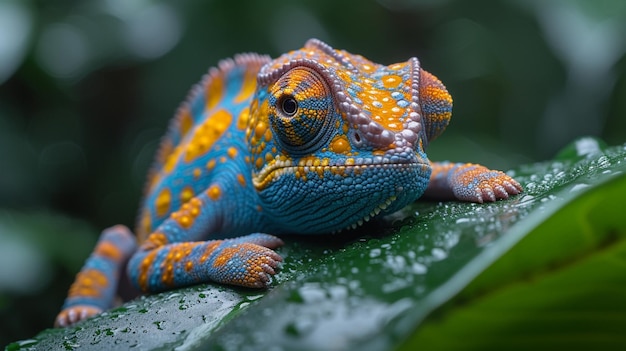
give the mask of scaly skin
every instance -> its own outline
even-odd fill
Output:
[[[266,56],[246,54],[224,61],[210,71],[182,105],[165,136],[147,181],[146,192],[136,232],[138,249],[128,228],[117,226],[104,231],[94,252],[76,278],[55,325],[66,326],[111,308],[120,269],[126,265],[131,282],[145,294],[198,283],[213,282],[260,288],[267,287],[282,258],[271,250],[283,244],[281,240],[268,234],[314,234],[334,232],[355,226],[377,215],[395,211],[423,196],[481,202],[507,198],[522,191],[521,185],[504,173],[473,164],[439,163],[429,161],[424,148],[446,128],[451,116],[452,100],[441,81],[421,68],[417,58],[389,66],[383,66],[312,39],[302,49],[288,53],[272,61]]]

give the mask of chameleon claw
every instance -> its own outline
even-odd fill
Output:
[[[492,188],[493,190],[494,195],[495,193],[494,200],[491,201],[495,201],[495,199],[496,197],[500,199],[507,199],[509,196],[508,192],[505,189],[501,184],[497,184]]]
[[[254,287],[259,288],[264,288],[268,287],[271,282],[271,277],[276,274],[276,270],[273,268],[276,268],[280,265],[276,264],[273,264],[277,267],[273,267],[269,264],[262,264],[261,267],[263,271],[259,273],[259,279],[255,285]]]
[[[522,186],[516,181],[515,180],[511,178],[511,179],[503,181],[502,185],[510,195],[515,195],[521,193],[523,190]]]
[[[498,171],[496,176],[485,180],[482,182],[481,187],[483,187],[483,195],[486,189],[489,195],[487,201],[493,202],[500,199],[508,199],[509,196],[519,194],[522,190],[521,185],[507,175],[503,173]]]
[[[59,313],[55,320],[54,327],[65,327],[73,325],[83,320],[87,319],[91,317],[99,314],[104,311],[100,308],[96,307],[87,305],[77,305],[65,309]]]
[[[522,190],[521,185],[503,172],[490,170],[482,166],[476,165],[468,165],[460,168],[453,178],[453,192],[456,198],[460,200],[479,203],[488,202],[494,202],[501,199],[508,199],[509,196],[519,194]]]
[[[494,189],[490,186],[491,187],[486,187],[482,189],[483,199],[481,200],[486,201],[492,202],[496,201],[496,196],[494,193]]]

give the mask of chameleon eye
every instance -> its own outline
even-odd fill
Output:
[[[294,97],[290,95],[284,95],[280,100],[279,104],[278,104],[280,108],[280,112],[284,115],[288,117],[292,117],[297,113],[298,107],[298,103]]]
[[[287,71],[279,77],[269,90],[269,120],[275,140],[283,149],[287,149],[293,155],[306,155],[318,150],[329,138],[332,133],[332,119],[333,103],[332,94],[324,78],[312,68],[299,66]]]

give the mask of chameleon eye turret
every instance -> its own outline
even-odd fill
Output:
[[[313,70],[307,67],[296,67],[287,71],[274,83],[269,88],[269,96],[268,101],[269,107],[268,114],[271,130],[277,137],[275,141],[292,154],[307,155],[319,149],[328,139],[333,131],[331,123],[331,113],[333,102],[330,96],[330,90],[321,76]]]
[[[103,231],[98,244],[78,275],[55,322],[56,326],[68,326],[112,307],[119,273],[124,264],[131,282],[145,294],[200,283],[212,282],[258,288],[269,286],[282,258],[273,250],[283,244],[277,235],[339,232],[357,226],[380,214],[397,210],[425,194],[440,199],[479,202],[505,199],[522,191],[521,185],[505,174],[479,165],[429,161],[425,147],[444,131],[451,117],[452,99],[441,82],[422,68],[417,58],[386,67],[311,38],[304,47],[271,60],[268,56],[244,54],[222,61],[195,86],[172,120],[150,171],[134,237],[128,228],[118,225]]]

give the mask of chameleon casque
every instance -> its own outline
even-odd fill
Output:
[[[388,66],[377,64],[361,56],[334,49],[319,40],[311,39],[300,49],[274,59],[256,54],[243,54],[221,62],[194,87],[172,121],[149,174],[135,236],[124,226],[118,225],[103,232],[94,251],[78,274],[55,324],[60,327],[70,325],[112,307],[122,269],[126,268],[131,282],[145,294],[198,283],[214,282],[259,288],[267,287],[282,258],[272,250],[283,244],[280,239],[269,234],[315,234],[336,232],[359,225],[373,217],[398,210],[422,196],[477,202],[505,199],[522,191],[522,187],[506,174],[474,164],[430,162],[425,152],[426,146],[444,131],[451,117],[452,99],[442,83],[434,76],[422,69],[417,58]]]

